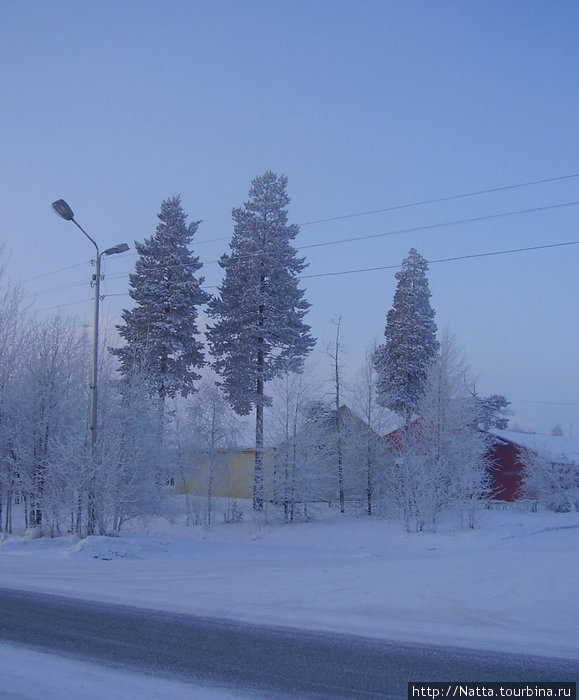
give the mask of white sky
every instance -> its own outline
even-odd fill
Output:
[[[22,286],[39,315],[61,311],[89,324],[92,316],[89,260],[94,250],[80,232],[54,215],[49,204],[61,196],[70,203],[80,224],[105,248],[124,240],[130,244],[154,233],[161,200],[178,193],[191,220],[203,219],[194,248],[204,263],[208,286],[220,283],[219,259],[232,232],[231,208],[246,201],[251,179],[269,168],[289,177],[290,221],[300,223],[532,181],[579,174],[577,123],[579,100],[579,7],[576,2],[403,2],[324,0],[290,1],[152,2],[0,1],[0,237],[10,255],[8,275]],[[514,424],[548,433],[559,422],[567,433],[579,434],[578,244],[530,252],[432,264],[429,277],[439,330],[449,329],[469,356],[480,393],[504,393],[512,402]],[[311,275],[395,265],[415,246],[428,260],[577,241],[577,205],[304,250]],[[579,201],[579,177],[523,188],[302,227],[298,242],[301,246]],[[323,355],[335,332],[330,320],[342,314],[346,362],[352,374],[372,340],[381,338],[395,287],[395,269],[304,279],[321,370],[325,371]],[[135,257],[133,252],[105,260],[103,321],[118,322]]]

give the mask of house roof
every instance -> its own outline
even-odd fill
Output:
[[[383,436],[383,439],[392,447],[399,452],[402,450],[405,431],[406,427],[402,425]],[[420,418],[414,418],[411,422],[410,429],[412,436],[420,437]]]
[[[342,404],[339,409],[341,421],[345,432],[344,437],[347,438],[348,433],[353,434],[358,432],[360,434],[369,434],[371,438],[381,442],[381,438],[379,434],[361,418],[345,404]],[[336,409],[332,408],[328,408],[324,412],[320,413],[318,422],[313,422],[314,430],[318,430],[323,431],[329,428],[334,429],[336,425]],[[288,441],[283,441],[282,445],[288,444]],[[300,434],[306,429],[302,428]]]
[[[534,452],[538,455],[551,461],[563,464],[572,464],[579,465],[579,439],[531,433],[525,433],[505,430],[491,429],[488,433],[503,441],[524,449],[528,449]]]

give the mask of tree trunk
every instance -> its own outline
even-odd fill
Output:
[[[257,353],[257,367],[258,369],[256,391],[257,396],[256,409],[255,457],[254,480],[253,505],[254,510],[259,511],[263,511],[264,493],[263,455],[264,437],[263,405],[264,385],[263,379],[264,357],[263,350],[260,348]]]
[[[371,437],[368,428],[367,443],[367,514],[372,516],[372,504],[373,482],[373,461],[372,454]]]
[[[10,488],[7,494],[5,514],[5,520],[4,529],[7,534],[12,534],[12,507],[14,496],[14,489]]]
[[[340,513],[345,513],[344,479],[343,468],[342,431],[342,424],[340,410],[340,379],[339,362],[340,334],[341,316],[337,322],[337,328],[335,346],[334,364],[335,374],[335,392],[336,414],[337,448],[338,472],[338,483],[339,491]]]
[[[82,531],[82,522],[83,502],[83,498],[82,491],[80,488],[77,495],[76,508],[76,515],[75,526],[73,531],[79,535]]]
[[[255,446],[254,486],[253,499],[253,507],[255,511],[262,511],[264,498],[263,449],[263,437],[264,433],[263,414],[264,380],[265,359],[264,350],[264,338],[260,335],[257,339],[257,355],[256,359],[257,365],[256,396],[256,423]],[[262,302],[259,307],[259,318],[258,323],[259,327],[263,327],[264,321],[265,306]],[[263,273],[260,278],[260,294],[263,298],[265,286],[265,276]]]

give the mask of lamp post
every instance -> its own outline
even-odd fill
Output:
[[[52,203],[53,210],[64,220],[73,222],[89,240],[94,245],[96,252],[95,263],[95,273],[92,278],[91,285],[95,287],[93,329],[92,366],[90,389],[89,427],[89,450],[91,462],[91,484],[88,496],[88,509],[87,532],[88,536],[94,534],[95,522],[93,481],[94,473],[94,460],[97,435],[98,371],[99,314],[100,297],[101,263],[102,256],[106,256],[125,252],[130,249],[126,243],[122,243],[100,252],[99,247],[95,241],[80,225],[75,219],[73,211],[65,200],[61,199]]]

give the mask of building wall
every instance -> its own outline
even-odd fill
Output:
[[[218,450],[211,456],[204,452],[191,452],[183,456],[181,465],[175,478],[176,490],[180,493],[188,493],[199,496],[206,495],[208,491],[210,476],[213,472],[212,495],[216,497],[237,498],[252,498],[253,494],[255,452],[253,448]],[[269,499],[272,495],[270,485],[272,481],[273,457],[272,451],[266,449],[264,455],[264,471],[265,497]]]
[[[518,496],[518,492],[522,482],[522,465],[518,463],[521,449],[509,443],[496,442],[491,449],[490,455],[492,462],[492,489],[493,497],[499,500],[510,501],[515,501]]]

